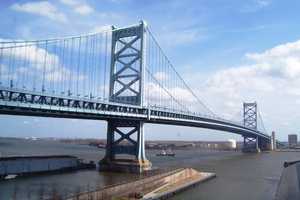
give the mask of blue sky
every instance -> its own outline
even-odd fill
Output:
[[[141,19],[146,20],[165,52],[179,72],[205,103],[217,113],[223,116],[231,117],[240,110],[243,101],[258,101],[267,129],[276,131],[279,138],[286,140],[288,133],[297,133],[300,128],[298,121],[300,114],[300,91],[298,87],[300,83],[300,35],[299,16],[300,1],[293,0],[282,1],[276,0],[185,0],[145,1],[123,0],[92,0],[88,1],[76,0],[32,1],[14,1],[9,0],[0,2],[0,39],[34,39],[74,35],[91,32],[98,30],[108,25],[125,26],[137,23]],[[105,137],[104,122],[20,117],[1,117],[1,135],[26,136],[61,136],[68,137],[79,136],[94,137]],[[212,131],[190,128],[184,128],[153,126],[148,125],[146,139],[193,139],[213,140],[233,138],[239,138],[239,136],[225,133],[217,134]]]

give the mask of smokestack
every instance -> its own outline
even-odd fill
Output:
[[[276,150],[276,144],[275,133],[276,132],[272,131],[271,140],[271,150]]]

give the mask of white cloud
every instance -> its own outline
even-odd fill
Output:
[[[60,0],[60,2],[66,5],[71,6],[75,6],[79,4],[80,3],[76,0]]]
[[[297,121],[298,117],[294,115],[295,111],[300,109],[299,101],[300,91],[299,87],[300,83],[300,40],[295,42],[279,45],[260,53],[249,53],[245,55],[250,64],[227,68],[216,72],[210,76],[202,87],[196,86],[199,95],[204,97],[209,106],[220,115],[228,117],[233,116],[242,110],[242,103],[257,101],[260,109],[268,116],[268,120],[267,124],[272,125],[271,128],[282,130],[285,128],[280,127],[281,120]],[[196,74],[193,79],[195,79],[195,85],[198,82]]]
[[[91,31],[92,33],[96,33],[105,31],[113,29],[112,28],[112,26],[110,25],[102,25],[98,26],[95,26]]]
[[[163,33],[160,37],[160,40],[164,43],[169,46],[184,45],[189,44],[196,41],[202,40],[204,36],[196,29],[189,29],[181,30],[183,29],[177,30],[170,30],[167,28],[164,29],[165,34]]]
[[[70,77],[74,75],[71,70],[62,66],[59,68],[55,68],[53,69],[45,75],[45,79],[50,82],[60,82],[64,79],[68,80],[68,79],[70,79],[65,77]],[[86,75],[80,74],[78,76],[78,81],[82,81],[86,79],[88,77],[84,76]]]
[[[197,106],[199,106],[196,102],[196,100],[190,92],[186,89],[178,87],[171,87],[167,88],[167,87],[162,88],[159,84],[149,81],[151,82],[146,82],[145,90],[146,92],[146,98],[148,102],[151,106],[155,106],[171,108],[187,111],[185,110],[188,109],[190,110],[188,111],[199,112],[201,108]],[[172,98],[175,97],[176,99]]]
[[[60,22],[64,22],[64,23],[68,21],[66,16],[62,12],[58,11],[58,10],[54,5],[47,1],[40,1],[36,2],[29,2],[22,4],[16,3],[11,6],[11,10],[12,9],[16,11],[34,14],[46,17],[52,20],[54,20]]]
[[[82,15],[88,15],[94,12],[94,10],[91,6],[86,3],[83,3],[79,1],[75,0],[60,0],[60,2],[66,5],[71,7],[74,11],[76,13]]]
[[[158,80],[159,81],[165,80],[169,79],[169,77],[167,73],[163,72],[157,72],[154,74],[154,78]]]
[[[293,43],[289,43],[277,46],[262,53],[249,53],[245,55],[253,64],[225,69],[216,73],[208,80],[207,85],[210,87],[221,90],[231,88],[233,90],[232,96],[239,94],[237,91],[245,90],[254,90],[258,92],[272,92],[280,87],[282,89],[294,89],[299,81],[300,75],[300,40]]]
[[[59,59],[57,55],[50,53],[43,48],[37,47],[36,45],[32,44],[33,45],[26,44],[21,42],[16,44],[17,47],[12,50],[10,48],[6,48],[2,50],[2,53],[3,57],[7,57],[7,59],[10,55],[12,58],[17,58],[21,60],[26,60],[30,63],[34,64],[35,68],[40,70],[43,69],[44,65],[44,57],[45,59],[45,56],[49,63],[45,63],[46,65],[45,67],[46,71],[51,71],[53,68],[53,66],[59,63]],[[13,46],[14,44],[7,44],[6,47],[8,47],[11,45]],[[50,61],[52,62],[50,64],[49,60]]]
[[[16,44],[12,43],[7,43],[1,47],[3,47],[2,54],[3,57],[1,66],[2,78],[9,78],[14,80],[25,75],[33,77],[37,75],[41,75],[45,68],[45,80],[51,82],[57,82],[64,81],[73,75],[71,70],[66,67],[60,60],[58,55],[51,53],[42,47],[38,47],[34,44],[24,43],[20,41]],[[15,71],[9,73],[6,65],[4,64],[9,64],[9,58],[12,58],[17,64],[13,67],[15,67]],[[78,81],[86,79],[86,75],[79,75]],[[0,41],[8,41],[10,40],[1,39],[0,37]],[[12,51],[10,46],[16,46]]]
[[[271,0],[257,0],[255,1],[256,3],[257,4],[261,7],[265,7],[271,4]]]
[[[11,79],[16,80],[17,77],[16,74],[9,74],[9,70],[7,66],[8,65],[0,64],[0,73],[1,75],[0,80],[1,84],[5,84],[3,83],[6,82],[6,81]]]
[[[250,1],[245,1],[246,3],[246,5],[241,8],[241,12],[249,13],[254,12],[255,12],[271,5],[272,1],[273,0],[254,0]]]
[[[85,5],[80,5],[74,8],[74,11],[79,14],[82,15],[88,15],[94,12],[94,9],[88,5],[84,4]]]

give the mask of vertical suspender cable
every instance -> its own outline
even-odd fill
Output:
[[[93,37],[91,39],[91,46],[92,50],[91,51],[91,55],[92,59],[90,65],[90,74],[89,78],[90,82],[89,80],[90,90],[90,98],[93,98],[94,92],[93,93],[94,89],[93,78],[94,78],[93,74],[95,73],[94,69],[95,57],[95,36],[97,35],[93,35]]]
[[[105,55],[104,70],[104,86],[103,84],[104,90],[104,100],[107,100],[105,99],[106,97],[106,89],[105,91],[106,87],[106,77],[107,75],[106,76],[107,71],[106,73],[107,69],[107,58],[108,54],[107,56],[108,51],[107,49],[108,47],[107,42],[108,44],[108,40],[107,31],[105,34]],[[113,52],[112,53],[113,55]]]
[[[56,67],[57,69],[57,56],[58,58],[57,51],[57,41],[55,41],[54,43],[53,41],[54,55],[53,57],[52,55],[52,65],[49,71],[50,71],[51,75],[51,85],[52,93],[55,93],[55,76],[57,72],[56,69],[57,71]]]
[[[60,42],[64,43],[61,45],[61,55],[62,59],[61,57],[60,67],[61,71],[60,69],[60,84],[61,82],[60,94],[63,94],[64,92],[64,83],[63,79],[65,71],[66,70],[64,66],[65,64],[65,39],[64,39]]]
[[[12,87],[10,79],[11,68],[11,64],[12,60],[11,62],[12,57],[11,59],[12,55],[12,50],[15,48],[11,47],[9,49],[9,62],[8,60],[9,64],[8,62],[8,67],[7,82],[8,86]]]
[[[2,86],[2,74],[3,72],[2,71],[4,67],[3,56],[4,43],[1,43],[0,52],[1,50],[0,55],[0,86]]]
[[[25,48],[26,48],[26,56],[25,67],[24,65],[25,69],[25,80],[24,80],[25,82],[23,87],[24,89],[27,88],[29,89],[30,87],[30,83],[29,81],[32,77],[32,70],[33,72],[31,65],[32,67],[32,61],[31,56],[33,55],[28,54],[27,48],[29,48],[29,53],[30,52],[30,48],[31,49],[35,47],[31,44],[27,44]]]
[[[102,99],[100,98],[104,98],[104,93],[101,86],[102,86],[102,75],[103,77],[103,83],[105,76],[103,72],[102,74],[102,68],[104,72],[104,63],[102,67],[102,61],[104,62],[105,57],[104,52],[103,50],[102,52],[102,46],[105,46],[102,43],[104,37],[102,33],[98,35],[100,36],[99,37],[97,43],[97,48],[96,48],[98,53],[101,57],[101,59],[97,60],[96,71],[95,84],[96,86],[95,91],[97,98]],[[104,50],[104,47],[103,48]]]
[[[81,72],[83,76],[86,76],[87,62],[86,64],[87,58],[88,53],[87,55],[88,36],[87,36],[83,38],[83,41],[85,41],[84,51],[82,52],[83,60],[82,58],[83,62],[83,71]],[[86,91],[86,87],[87,85],[86,80],[87,79],[83,80],[83,92],[82,94],[85,98]],[[79,79],[79,74],[78,77]]]
[[[25,69],[20,71],[21,77],[21,82],[20,84],[24,90],[26,88],[25,83],[25,79],[26,71],[28,71],[29,70],[26,64],[28,63],[26,63],[28,59],[27,58],[27,42],[25,42],[25,44],[23,48],[22,48],[24,52],[23,64],[21,65],[21,69]]]
[[[43,67],[43,71],[42,86],[42,92],[45,92],[45,79],[46,67],[47,61],[46,63],[47,59],[47,54],[48,52],[47,47],[48,49],[47,45],[48,47],[48,42],[46,39],[45,47],[44,58],[43,62],[44,60]]]
[[[93,79],[92,85],[93,83],[93,93],[95,98],[98,98],[96,93],[97,91],[97,84],[98,84],[96,80],[97,80],[97,76],[98,76],[102,75],[100,74],[98,68],[99,70],[98,63],[100,59],[100,62],[102,58],[101,54],[102,53],[98,51],[98,37],[100,37],[100,34],[96,34],[98,35],[95,35],[95,59],[94,66],[95,64],[94,68]]]
[[[14,42],[14,46],[13,50],[14,50],[12,62],[11,68],[11,72],[10,75],[11,73],[10,83],[11,87],[14,87],[14,82],[16,70],[15,71],[15,66],[16,62],[15,62],[17,58],[17,55],[15,54],[19,53],[15,51],[17,51],[16,44],[17,46],[16,42]]]
[[[77,80],[75,81],[77,81],[76,84],[76,92],[77,96],[81,96],[79,94],[79,89],[78,91],[79,87],[79,77],[80,69],[81,53],[81,36],[79,37],[78,52],[78,59],[77,63],[78,61],[77,66],[77,75],[76,73],[77,77],[76,75]]]
[[[36,89],[36,83],[37,73],[37,69],[40,67],[38,66],[39,64],[37,61],[37,57],[38,59],[37,53],[39,46],[39,41],[37,41],[36,46],[34,48],[34,56],[33,65],[35,69],[33,71],[33,81],[32,79],[33,83],[32,82],[33,86],[33,91],[37,90]]]
[[[72,80],[74,68],[73,63],[74,63],[73,60],[74,43],[74,38],[72,38],[71,41],[70,56],[70,71],[68,80],[69,80],[68,96],[72,95]]]

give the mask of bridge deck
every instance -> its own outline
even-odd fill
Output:
[[[165,108],[135,106],[108,102],[108,101],[60,95],[51,95],[42,93],[10,88],[6,88],[0,87],[0,114],[24,115],[33,116],[41,116],[67,118],[97,119],[102,120],[107,120],[113,118],[131,119],[136,120],[141,120],[147,123],[167,124],[185,126],[197,127],[230,132],[249,137],[260,137],[269,141],[271,137],[260,132],[220,118],[211,118],[207,116],[199,116],[191,113],[173,110]]]

